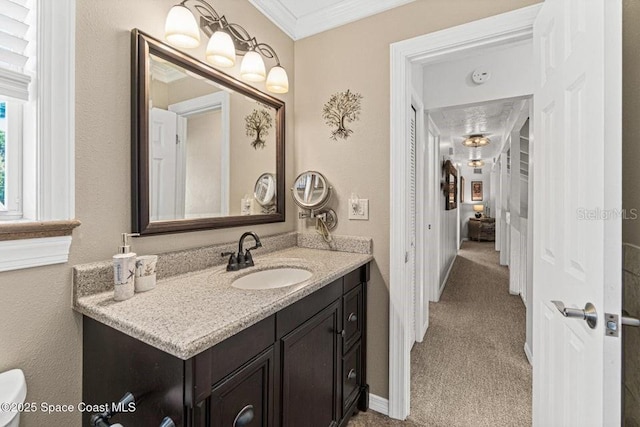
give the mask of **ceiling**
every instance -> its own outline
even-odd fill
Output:
[[[491,164],[494,158],[498,156],[502,145],[503,136],[506,132],[513,117],[519,113],[523,107],[523,100],[518,98],[495,101],[479,104],[446,108],[429,111],[432,119],[440,131],[441,141],[441,147],[453,147],[454,152],[452,159],[456,162],[465,162],[472,159],[484,159],[486,164]],[[482,134],[489,137],[491,143],[481,148],[471,148],[463,146],[462,142],[465,137],[472,134]]]
[[[298,40],[381,12],[409,3],[416,0],[249,0],[249,2],[294,40]]]

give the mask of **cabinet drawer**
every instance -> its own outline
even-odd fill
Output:
[[[357,397],[362,382],[361,365],[361,347],[359,342],[343,359],[342,368],[342,410],[345,411],[354,401]]]
[[[343,322],[345,333],[343,348],[343,353],[347,353],[351,348],[361,337],[363,328],[363,298],[362,285],[360,284],[348,292],[343,298]]]
[[[190,405],[200,401],[210,395],[212,385],[217,383],[224,378],[248,362],[257,355],[275,343],[275,315],[272,315],[209,349],[197,355],[192,359],[192,363],[186,362],[186,373],[185,404]]]
[[[272,425],[273,411],[273,384],[274,355],[273,347],[263,353],[236,373],[213,388],[211,397],[210,420],[210,427],[268,427]]]

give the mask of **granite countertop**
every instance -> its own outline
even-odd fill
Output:
[[[160,279],[155,290],[137,294],[128,301],[114,302],[112,290],[79,296],[74,301],[74,310],[177,357],[186,360],[310,294],[373,259],[371,254],[343,252],[304,248],[296,246],[254,257],[255,266],[236,272],[227,272],[223,264],[198,271]],[[231,286],[232,280],[252,272],[277,267],[295,267],[307,269],[312,272],[311,278],[297,285],[277,289],[261,290],[241,290]]]

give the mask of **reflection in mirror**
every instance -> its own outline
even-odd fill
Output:
[[[304,209],[321,209],[328,202],[331,188],[328,185],[324,176],[318,172],[309,171],[298,176],[295,182],[293,190],[293,198],[297,205]]]
[[[255,122],[248,130],[246,117],[256,116],[256,111],[273,123],[274,109],[259,102],[239,94],[180,66],[169,62],[155,55],[150,55],[151,89],[149,93],[150,119],[150,173],[149,188],[151,221],[232,216],[241,214],[242,199],[254,190],[253,172],[266,171],[276,172],[276,151],[275,134],[269,129],[260,129],[259,136],[261,144],[254,144]],[[247,214],[264,214],[261,205],[251,207]]]
[[[254,193],[254,197],[257,202],[262,208],[263,213],[271,213],[276,203],[276,179],[274,175],[270,173],[263,173],[258,179],[255,184]]]

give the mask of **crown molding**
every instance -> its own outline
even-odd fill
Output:
[[[298,17],[292,14],[280,0],[249,0],[251,4],[267,17],[290,37],[294,40],[298,40],[362,19],[411,2],[416,0],[377,0],[373,2],[369,0],[344,0],[338,3],[321,9],[315,12]]]

